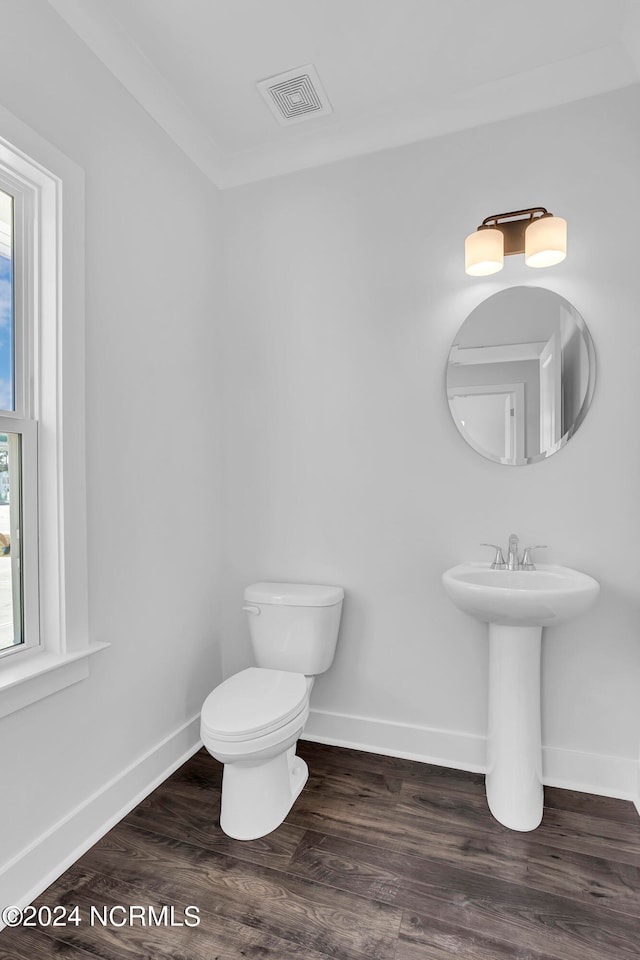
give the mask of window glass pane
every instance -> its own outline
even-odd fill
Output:
[[[21,438],[19,434],[0,434],[0,652],[23,642],[22,617],[22,594],[20,550],[21,484]]]
[[[0,410],[14,411],[15,407],[14,400],[14,303],[13,258],[13,197],[0,189]]]

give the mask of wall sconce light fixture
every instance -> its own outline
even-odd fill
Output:
[[[565,220],[554,216],[542,207],[535,207],[486,217],[475,233],[470,234],[465,240],[465,272],[473,276],[490,275],[502,269],[504,256],[524,253],[526,265],[533,267],[545,267],[555,265],[566,258],[567,225]]]

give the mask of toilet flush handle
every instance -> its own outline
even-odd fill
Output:
[[[243,605],[242,610],[250,614],[255,616],[259,615],[261,611],[259,607],[254,605]]]

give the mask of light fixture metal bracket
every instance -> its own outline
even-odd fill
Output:
[[[513,211],[490,216],[484,219],[478,230],[489,229],[498,229],[504,234],[504,252],[505,256],[525,253],[525,230],[534,219],[553,216],[543,207],[534,207],[521,210]]]

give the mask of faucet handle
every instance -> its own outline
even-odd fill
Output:
[[[506,569],[506,564],[502,552],[502,548],[497,545],[489,543],[482,543],[480,545],[490,547],[496,550],[496,553],[493,561],[491,565],[491,569]]]
[[[525,548],[523,554],[521,564],[521,568],[527,570],[531,571],[535,570],[535,566],[531,559],[530,552],[534,549],[543,549],[547,547],[547,545],[533,545]]]

